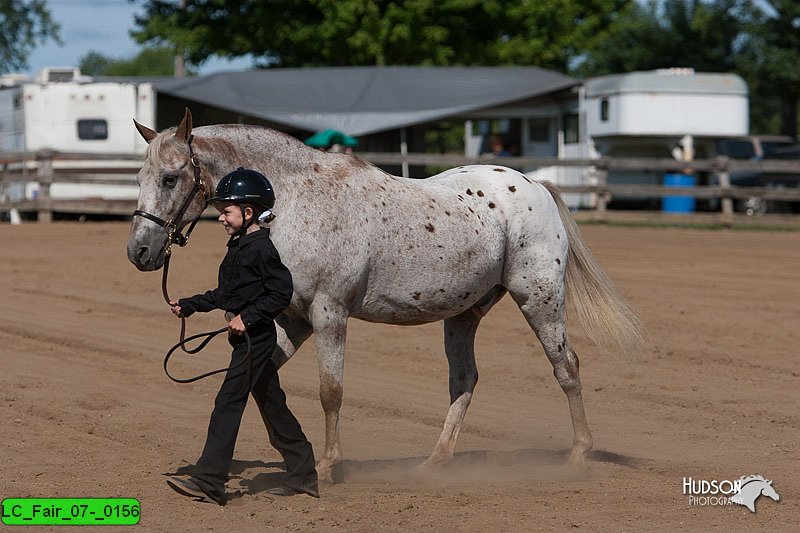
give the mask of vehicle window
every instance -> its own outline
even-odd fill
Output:
[[[762,142],[762,149],[764,153],[764,158],[769,159],[794,159],[798,158],[798,146],[788,142]]]
[[[98,119],[85,119],[77,121],[78,138],[82,140],[103,140],[108,139],[108,126],[106,120]]]
[[[752,142],[745,140],[724,140],[717,142],[717,153],[720,155],[727,156],[734,159],[750,159],[756,156]]]

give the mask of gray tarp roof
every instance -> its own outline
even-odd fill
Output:
[[[158,92],[308,131],[317,131],[329,128],[357,136],[429,121],[545,94],[581,84],[579,80],[555,72],[533,67],[332,67],[328,68],[275,69],[220,73],[199,77],[157,81],[152,83]]]

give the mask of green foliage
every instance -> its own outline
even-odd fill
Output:
[[[199,65],[210,57],[253,57],[256,66],[435,65],[532,65],[587,76],[671,67],[690,67],[703,72],[737,72],[745,78],[750,89],[752,131],[795,135],[800,84],[800,2],[792,0],[332,0],[185,0],[185,10],[178,0],[144,0],[144,14],[136,20],[135,38],[142,43],[163,45],[184,52],[190,64]]]
[[[798,100],[800,96],[800,71],[797,67],[800,62],[800,3],[794,1],[762,0],[754,5],[758,7],[750,14],[743,39],[745,46],[738,60],[739,70],[748,81],[751,99],[751,130],[772,133],[780,133],[796,137],[797,129]]]
[[[615,12],[634,0],[410,0],[400,1],[378,0],[277,0],[269,2],[238,0],[188,0],[183,11],[175,1],[148,0],[144,15],[136,21],[139,29],[133,34],[141,43],[167,43],[186,53],[190,62],[200,64],[211,56],[238,57],[252,54],[259,66],[418,65],[530,65],[563,70],[593,36],[611,21]]]
[[[59,33],[60,27],[52,19],[44,0],[0,0],[0,55],[0,73],[18,70],[24,70],[27,66],[27,57],[37,43],[42,43],[50,39],[60,43]]]
[[[735,68],[737,39],[745,26],[740,16],[744,9],[740,0],[715,0],[710,2],[675,0],[656,1],[650,0],[646,3],[629,5],[617,15],[608,31],[599,33],[589,44],[582,62],[577,65],[575,73],[588,76],[672,67],[691,67],[704,72],[728,72]]]
[[[83,74],[94,76],[172,76],[174,72],[174,52],[170,48],[162,46],[144,49],[131,58],[112,58],[95,51],[90,51],[80,59],[79,66]]]

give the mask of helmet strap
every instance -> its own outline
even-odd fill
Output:
[[[246,217],[246,210],[247,206],[243,204],[239,204],[241,212],[243,223],[241,229],[237,233],[237,235],[245,235],[248,229],[252,224],[255,219],[255,214],[253,211],[253,216],[248,220]],[[252,206],[251,209],[252,212]]]

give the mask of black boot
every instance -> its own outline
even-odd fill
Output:
[[[172,476],[167,479],[167,484],[175,491],[184,496],[196,498],[202,501],[208,501],[223,506],[227,503],[227,499],[225,495],[218,494],[210,488],[206,488],[204,483],[198,481],[193,478],[184,478]]]

